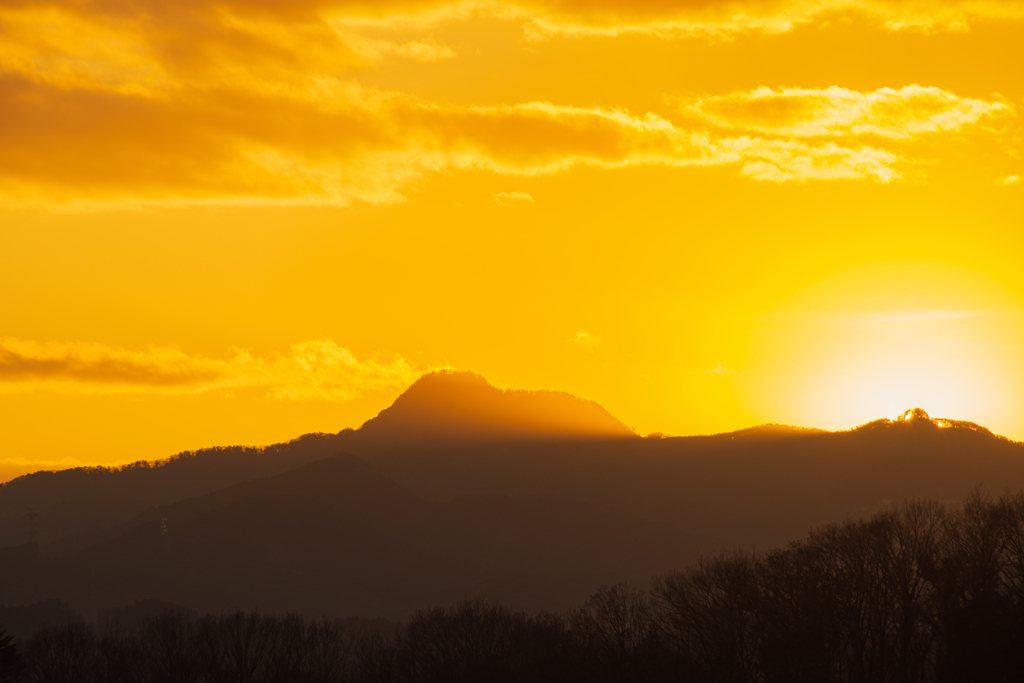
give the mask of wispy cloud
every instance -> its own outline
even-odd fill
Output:
[[[812,144],[791,140],[777,140],[743,137],[722,142],[734,146],[744,164],[741,173],[754,179],[777,182],[817,180],[856,179],[868,178],[887,183],[901,176],[895,165],[902,159],[893,152],[869,146],[848,147],[831,143]]]
[[[920,134],[959,130],[978,123],[982,118],[1009,114],[1013,110],[1008,104],[961,97],[938,88],[913,85],[898,90],[886,88],[864,93],[837,87],[816,90],[802,89],[782,89],[777,91],[764,87],[748,92],[703,98],[685,107],[686,111],[722,128],[799,138],[827,136],[848,136],[871,135],[897,139],[907,139]]]
[[[837,88],[821,90],[757,90],[690,102],[683,112],[641,114],[610,107],[581,107],[541,101],[499,106],[454,105],[364,86],[345,74],[368,61],[396,58],[426,61],[452,58],[454,53],[427,34],[414,38],[370,35],[368,24],[424,12],[436,18],[447,12],[492,12],[505,16],[562,16],[611,25],[707,11],[733,17],[749,13],[768,16],[798,5],[807,11],[821,3],[734,3],[728,6],[651,3],[383,3],[372,11],[347,4],[264,2],[258,11],[245,2],[171,4],[130,0],[98,0],[88,3],[33,3],[0,5],[0,108],[4,119],[0,131],[0,205],[42,205],[73,210],[110,206],[284,204],[345,206],[353,202],[395,203],[427,175],[453,170],[483,171],[510,176],[550,175],[581,166],[614,169],[633,166],[735,166],[741,176],[768,182],[859,179],[888,182],[900,177],[906,151],[889,149],[887,141],[963,130],[1011,110],[1005,103],[965,98],[940,89],[914,86],[863,93]],[[498,203],[520,201],[516,193],[498,193]]]
[[[979,317],[983,314],[973,311],[947,310],[908,310],[855,316],[856,320],[870,324],[926,324],[959,321]]]
[[[532,9],[528,14],[531,34],[539,39],[555,36],[582,37],[610,37],[633,34],[651,35],[666,39],[681,39],[697,37],[729,38],[748,33],[783,34],[796,28],[856,16],[883,30],[926,33],[968,31],[974,21],[985,20],[1019,21],[1024,18],[1024,4],[1018,0],[918,0],[911,2],[896,0],[728,0],[721,2],[661,2],[657,0],[634,2],[626,0],[560,2],[556,1],[521,4]]]
[[[721,2],[666,2],[662,0],[384,0],[356,4],[347,0],[262,0],[258,4],[241,0],[192,0],[184,4],[167,0],[94,0],[73,3],[43,0],[29,3],[7,2],[0,5],[0,67],[54,84],[110,88],[117,91],[157,93],[169,87],[222,85],[256,87],[285,87],[295,73],[335,74],[356,66],[389,58],[434,61],[454,57],[454,48],[438,44],[430,30],[440,25],[482,16],[519,23],[533,39],[596,37],[642,34],[669,39],[696,37],[729,38],[748,33],[782,34],[803,26],[854,16],[889,31],[966,31],[975,20],[1024,21],[1024,0],[728,0]]]
[[[999,184],[1004,185],[1014,185],[1020,183],[1021,179],[1019,175],[1013,174],[1015,175],[1009,175],[999,179]]]
[[[718,375],[734,375],[739,373],[736,370],[725,367],[721,364],[717,364],[714,368],[705,369],[704,372],[706,373]]]
[[[425,102],[407,95],[364,89],[356,83],[326,80],[273,97],[253,94],[210,95],[209,100],[156,100],[117,93],[85,94],[15,80],[0,84],[0,104],[6,118],[0,137],[4,149],[7,202],[85,204],[315,204],[344,206],[354,201],[386,204],[403,200],[405,190],[425,176],[450,169],[487,171],[497,174],[523,177],[561,173],[579,165],[612,169],[633,166],[736,166],[753,179],[775,181],[798,180],[872,179],[887,182],[899,177],[899,156],[878,146],[742,135],[731,137],[681,127],[651,112],[641,117],[616,109],[571,107],[539,102],[493,107],[461,107]],[[513,201],[514,193],[504,193],[496,201]],[[286,122],[304,121],[297,129]]]
[[[541,40],[556,38],[612,38],[625,35],[648,35],[663,39],[714,38],[726,39],[752,33],[774,35],[787,33],[799,27],[815,26],[839,19],[856,18],[884,31],[928,33],[969,31],[974,21],[1018,21],[1024,18],[1024,3],[1019,0],[771,0],[725,0],[713,2],[667,2],[659,0],[424,0],[409,2],[382,0],[371,5],[335,9],[351,24],[378,28],[428,28],[446,21],[457,21],[476,16],[486,16],[522,23],[528,39]]]
[[[1016,310],[936,309],[895,309],[893,310],[859,311],[811,311],[778,313],[762,318],[762,322],[774,324],[790,324],[864,329],[871,328],[920,328],[956,324],[973,325],[983,321],[1013,320],[1020,319],[1024,314]]]
[[[601,335],[593,332],[582,329],[580,329],[571,341],[583,347],[589,351],[593,351],[598,346],[602,343],[602,339]]]
[[[438,44],[433,36],[423,41],[412,41],[398,42],[363,35],[340,28],[339,35],[347,47],[360,57],[370,62],[374,62],[391,57],[402,58],[420,62],[433,62],[447,60],[454,58],[456,53],[452,47]]]
[[[531,203],[534,201],[532,196],[528,193],[514,192],[501,192],[494,195],[494,200],[501,205],[508,206],[518,203],[522,203],[527,202]]]
[[[189,355],[173,347],[154,347],[141,352],[91,343],[42,343],[18,339],[0,338],[0,391],[19,391],[45,388],[78,393],[156,393],[179,394],[231,388],[251,388],[265,390],[268,396],[277,399],[302,401],[316,399],[339,401],[357,397],[368,392],[406,387],[415,380],[417,373],[400,355],[385,359],[356,357],[348,350],[329,340],[315,340],[293,344],[287,352],[264,359],[238,349],[232,358],[225,360]]]
[[[41,343],[7,338],[0,340],[0,382],[15,383],[38,381],[58,381],[86,385],[102,385],[143,386],[165,388],[200,386],[224,377],[227,363],[189,356],[174,348],[154,348],[144,352],[136,352],[94,344]]]

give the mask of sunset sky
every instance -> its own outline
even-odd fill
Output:
[[[934,416],[975,421],[1017,440],[1024,433],[1024,0],[502,0],[359,2],[323,0],[0,0],[0,481],[37,469],[153,459],[204,446],[272,443],[310,432],[356,427],[385,407],[422,373],[441,368],[473,370],[500,387],[562,390],[598,402],[640,433],[709,434],[771,421],[842,430],[919,405]]]

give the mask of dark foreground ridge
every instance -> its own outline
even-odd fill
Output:
[[[706,437],[640,438],[596,404],[558,393],[503,391],[468,373],[439,373],[422,378],[390,407],[358,430],[312,435],[266,448],[222,448],[183,454],[164,462],[113,469],[84,469],[28,475],[0,488],[0,605],[16,609],[55,599],[95,622],[102,612],[150,599],[175,604],[201,614],[235,609],[301,613],[306,616],[406,619],[419,610],[474,595],[528,611],[564,611],[582,602],[601,585],[646,585],[650,579],[722,550],[777,548],[803,537],[809,529],[886,509],[893,502],[919,497],[957,506],[977,485],[994,492],[1024,490],[1024,448],[971,423],[930,419],[922,410],[841,433],[771,425]]]
[[[622,584],[601,588],[580,606],[559,614],[527,613],[493,601],[471,600],[418,612],[404,625],[379,621],[318,619],[236,612],[204,617],[172,607],[131,623],[131,609],[108,615],[97,629],[81,621],[43,627],[17,645],[0,637],[0,680],[101,682],[172,681],[244,681],[248,683],[493,683],[674,681],[700,683],[824,683],[912,681],[920,683],[1011,683],[1024,671],[1024,492],[994,500],[976,492],[960,509],[948,510],[932,501],[911,501],[864,520],[826,526],[786,548],[761,555],[738,553],[717,556],[656,578],[645,591]]]

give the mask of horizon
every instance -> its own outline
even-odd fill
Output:
[[[613,421],[628,429],[630,437],[665,439],[712,437],[754,431],[763,427],[780,427],[793,430],[832,434],[852,432],[872,424],[883,422],[894,424],[919,418],[918,412],[923,412],[923,417],[939,428],[962,427],[972,429],[978,427],[998,438],[1007,440],[1013,443],[1024,443],[991,431],[984,425],[945,416],[932,415],[919,406],[908,409],[892,417],[881,416],[847,428],[830,430],[812,426],[770,422],[760,423],[723,432],[679,435],[656,431],[643,434],[623,422],[598,403],[557,390],[528,390],[494,386],[484,376],[468,371],[456,371],[445,369],[422,374],[413,385],[428,377],[458,376],[481,380],[489,387],[503,394],[524,394],[528,395],[553,394],[586,404],[591,404],[603,411]],[[396,404],[392,402],[375,415],[356,427],[345,427],[337,431],[303,433],[279,442],[256,444],[233,443],[229,444],[211,444],[198,448],[185,450],[153,459],[141,459],[124,463],[82,463],[69,467],[43,468],[21,472],[13,468],[11,475],[0,468],[0,486],[21,476],[38,472],[97,467],[115,470],[145,462],[150,466],[168,464],[182,454],[193,454],[219,448],[239,448],[260,450],[296,442],[307,436],[339,434],[348,431],[358,431]],[[580,433],[561,437],[586,441],[596,438],[605,439],[625,438],[623,436]],[[398,398],[406,394],[410,385]],[[457,406],[451,410],[459,410],[462,406]]]
[[[150,461],[217,445],[281,443],[302,434],[356,428],[386,409],[423,374],[445,368],[476,372],[498,387],[565,392],[596,403],[640,434],[711,435],[774,423],[839,432],[916,407],[1024,442],[1024,73],[1024,1],[878,0],[671,2],[524,0],[418,0],[361,4],[345,0],[189,2],[41,1],[0,5],[0,352],[0,481],[26,471]]]

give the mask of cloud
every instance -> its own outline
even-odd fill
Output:
[[[215,92],[196,99],[157,99],[122,93],[67,90],[18,79],[0,79],[0,107],[5,113],[5,126],[0,129],[0,175],[8,202],[75,207],[168,204],[311,204],[343,206],[355,201],[390,203],[402,201],[404,190],[427,175],[455,168],[524,177],[561,173],[579,165],[612,169],[633,166],[739,166],[743,174],[758,180],[818,180],[866,178],[886,182],[899,177],[897,154],[866,144],[716,135],[703,130],[682,128],[654,113],[638,116],[617,109],[571,107],[542,102],[492,107],[441,105],[398,93],[365,89],[357,83],[323,79],[275,96],[259,93]]]
[[[1022,319],[1021,311],[1006,310],[936,309],[901,309],[874,311],[844,312],[838,311],[815,311],[776,313],[763,319],[763,322],[807,326],[822,326],[855,329],[875,329],[901,327],[920,327],[958,325],[965,324],[976,325],[981,323],[1008,322]]]
[[[625,35],[646,35],[666,39],[710,38],[727,39],[750,33],[774,35],[787,33],[798,27],[825,25],[831,21],[855,18],[881,30],[926,33],[968,31],[973,23],[980,21],[1019,21],[1024,19],[1024,3],[1019,0],[702,0],[549,0],[477,1],[457,0],[453,2],[404,3],[398,11],[388,2],[379,3],[375,12],[361,16],[362,21],[377,26],[428,26],[478,15],[484,15],[522,23],[528,39],[541,40],[556,38],[612,38]]]
[[[866,94],[837,87],[819,90],[797,89],[782,89],[777,91],[764,87],[748,92],[703,98],[685,107],[685,111],[721,128],[797,138],[872,135],[896,139],[907,139],[920,134],[959,130],[978,123],[982,118],[1012,113],[1011,107],[1002,103],[960,97],[938,88],[913,85],[898,90],[883,88]]]
[[[498,203],[504,206],[509,206],[517,203],[530,202],[534,201],[531,195],[527,193],[515,192],[501,192],[494,195],[494,200]]]
[[[61,85],[90,83],[121,91],[156,92],[167,86],[247,83],[252,87],[286,83],[288,71],[335,73],[390,58],[432,61],[452,58],[454,49],[436,43],[429,31],[437,26],[482,17],[518,23],[532,39],[604,37],[639,34],[668,39],[707,37],[727,39],[748,33],[781,34],[795,29],[853,17],[887,31],[965,31],[978,20],[1021,21],[1024,17],[1024,0],[689,0],[380,0],[370,3],[347,0],[217,0],[108,0],[13,2],[0,2],[0,67]]]
[[[973,22],[988,20],[1019,21],[1024,18],[1024,2],[1016,0],[726,0],[719,2],[673,2],[662,0],[642,0],[638,2],[597,0],[551,0],[547,2],[524,3],[519,7],[528,8],[528,27],[532,36],[539,39],[557,36],[572,37],[612,37],[631,34],[652,35],[667,39],[702,37],[729,38],[748,33],[782,34],[801,26],[816,26],[837,19],[857,18],[886,31],[910,31],[927,33],[968,31]]]
[[[375,359],[360,360],[347,350],[328,340],[315,340],[292,345],[289,354],[284,354],[265,366],[260,362],[259,372],[253,372],[252,385],[268,388],[271,396],[278,399],[305,400],[316,398],[336,401],[354,398],[371,391],[402,389],[414,382],[418,375],[406,360],[399,356],[387,361]]]
[[[449,46],[439,45],[431,35],[428,40],[397,42],[363,35],[342,29],[338,32],[346,46],[359,56],[368,61],[373,62],[379,61],[389,57],[397,57],[422,62],[434,62],[452,59],[456,54],[454,49]]]
[[[726,368],[722,364],[718,364],[716,367],[703,370],[706,373],[720,375],[731,375],[738,374],[737,370]]]
[[[863,94],[847,90],[760,90],[695,101],[678,117],[603,107],[574,107],[544,101],[497,106],[470,106],[433,102],[402,93],[365,87],[347,74],[378,59],[450,59],[454,53],[428,35],[373,35],[383,22],[416,16],[469,16],[479,11],[507,17],[572,16],[600,22],[647,21],[668,12],[721,12],[718,4],[647,2],[637,6],[566,1],[558,3],[426,3],[365,5],[312,1],[143,3],[132,0],[93,0],[81,3],[0,3],[0,112],[0,205],[38,205],[68,210],[163,205],[334,205],[402,202],[408,189],[427,175],[453,170],[469,170],[524,177],[560,173],[581,165],[611,169],[633,166],[735,166],[742,177],[771,182],[848,179],[895,180],[903,157],[884,147],[885,140],[960,130],[1010,109],[1005,104],[963,98],[936,88],[911,87]],[[737,12],[773,12],[792,3],[729,4]]]
[[[217,380],[225,374],[223,363],[206,359],[190,357],[173,348],[157,348],[141,353],[94,344],[75,344],[43,343],[6,338],[0,341],[0,381],[6,384],[39,381],[59,381],[80,384],[139,386],[166,388],[197,386]]]
[[[898,311],[862,316],[861,320],[868,324],[894,324],[901,325],[926,324],[950,322],[956,322],[980,316],[979,312],[951,310],[909,310],[907,311]]]
[[[329,1],[316,4],[320,11],[351,27],[400,30],[423,29],[480,16],[521,23],[528,39],[541,40],[556,38],[612,38],[625,35],[647,35],[665,39],[710,38],[728,39],[748,33],[783,34],[800,27],[826,25],[831,21],[856,19],[880,30],[924,33],[968,31],[978,21],[1019,21],[1024,18],[1024,3],[1019,0],[616,0],[381,0],[371,4]]]
[[[810,145],[800,141],[741,138],[722,142],[735,148],[741,159],[746,160],[740,174],[759,180],[776,182],[872,178],[882,182],[889,182],[901,176],[894,166],[901,158],[890,152],[869,146],[847,147],[830,143]]]
[[[367,392],[405,388],[415,380],[417,373],[402,357],[396,356],[388,360],[357,358],[348,350],[329,340],[314,340],[293,344],[288,352],[265,359],[240,350],[229,360],[191,356],[173,347],[154,347],[144,351],[133,351],[91,343],[44,343],[3,337],[0,341],[0,391],[18,391],[45,388],[78,393],[147,393],[186,394],[218,389],[251,388],[265,390],[268,396],[277,399],[302,401],[316,399],[340,401],[357,397]]]
[[[603,342],[601,336],[602,335],[581,329],[580,329],[572,340],[573,342],[582,346],[588,350],[592,351]]]
[[[999,184],[1008,186],[1016,184],[1020,182],[1020,176],[1015,174],[1013,175],[1009,175],[999,179]]]

